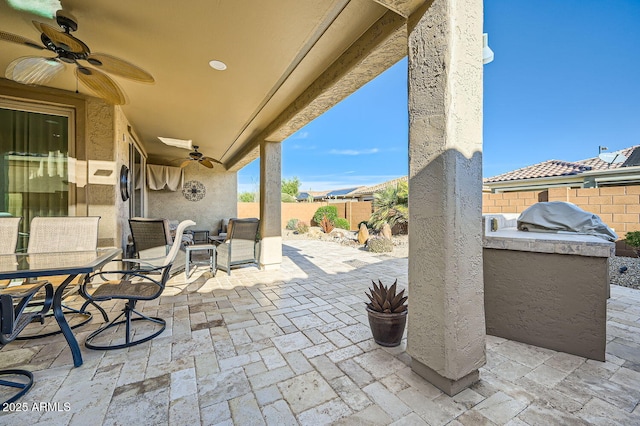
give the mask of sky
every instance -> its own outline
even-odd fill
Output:
[[[484,30],[489,36],[489,44],[495,55],[494,61],[484,66],[483,177],[489,177],[551,159],[575,161],[597,156],[599,145],[613,151],[640,144],[640,0],[484,0]],[[344,188],[375,184],[408,174],[407,62],[405,58],[385,72],[283,142],[282,176],[286,179],[297,177],[301,180],[300,191]],[[259,163],[257,159],[238,173],[238,192],[257,190],[259,182]]]

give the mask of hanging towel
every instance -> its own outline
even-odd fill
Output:
[[[179,167],[175,167],[147,164],[147,183],[150,190],[161,190],[166,188],[171,191],[176,191],[181,188],[182,178],[182,169]]]

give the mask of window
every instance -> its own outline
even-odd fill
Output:
[[[44,105],[13,101],[0,98],[0,215],[22,216],[23,220],[21,224],[23,235],[28,236],[30,220],[36,216],[65,216],[70,214],[69,185],[69,148],[73,146],[73,110]],[[20,240],[18,249],[26,248],[26,238]]]

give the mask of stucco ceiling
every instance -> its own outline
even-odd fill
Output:
[[[289,106],[368,30],[383,18],[394,13],[372,0],[192,0],[179,2],[174,0],[140,1],[96,0],[65,0],[62,7],[77,17],[79,29],[73,34],[86,43],[93,52],[107,53],[129,61],[150,72],[155,78],[154,84],[140,83],[113,76],[129,98],[124,111],[153,162],[168,163],[186,155],[188,151],[166,146],[157,140],[158,136],[192,140],[205,154],[232,166],[256,143],[256,138]],[[40,35],[30,21],[37,20],[57,27],[54,21],[11,9],[4,0],[0,0],[0,30],[36,40]],[[11,60],[28,55],[54,55],[0,40],[0,68],[3,72]],[[74,92],[76,85],[72,64],[47,86]],[[222,61],[229,67],[224,71],[216,71],[208,65],[213,58]],[[280,131],[278,137],[286,136],[291,131]],[[80,93],[92,94],[80,85]],[[391,66],[398,56],[384,66]]]

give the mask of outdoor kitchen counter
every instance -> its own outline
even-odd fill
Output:
[[[609,293],[609,277],[608,260],[615,252],[615,244],[594,236],[569,233],[548,233],[519,231],[515,228],[503,228],[492,232],[485,227],[483,256],[485,295],[485,313],[487,334],[501,337],[597,360],[604,361],[606,341],[606,303]]]
[[[506,228],[486,233],[483,242],[484,248],[530,252],[561,254],[595,257],[612,257],[615,253],[615,244],[598,237],[567,232],[551,233],[520,231],[515,228]]]

